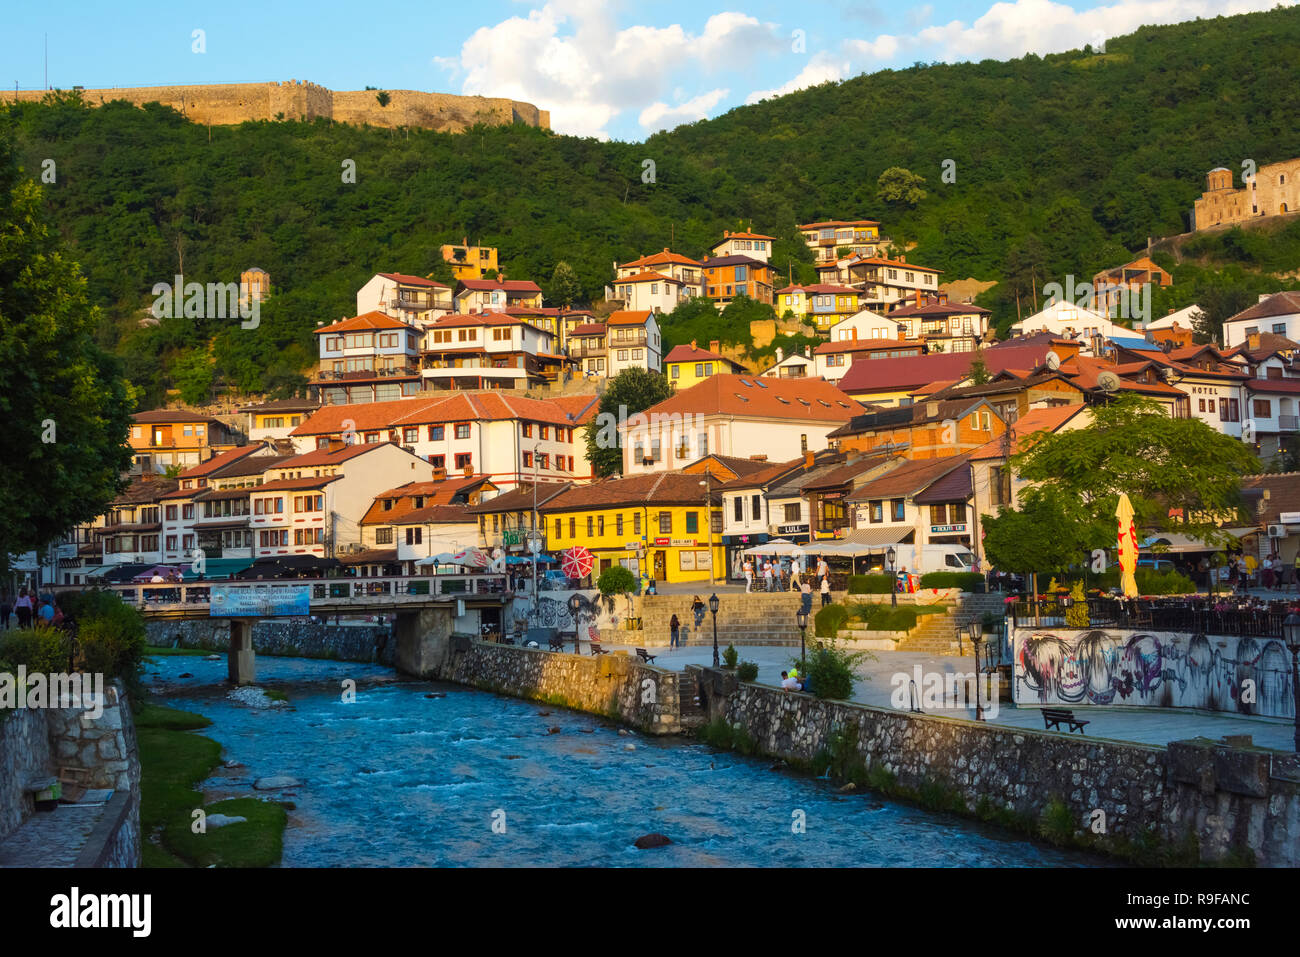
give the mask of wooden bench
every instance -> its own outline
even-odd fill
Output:
[[[599,643],[591,642],[590,645],[590,654],[593,656],[601,655],[606,653]]]
[[[649,654],[645,648],[636,648],[635,652],[642,661],[648,664],[652,663],[658,656]]]
[[[1076,718],[1072,711],[1067,709],[1043,709],[1042,714],[1045,724],[1045,729],[1050,730],[1055,729],[1059,730],[1061,724],[1066,724],[1069,731],[1079,731],[1082,735],[1084,726],[1091,722],[1087,720]]]
[[[552,651],[563,651],[564,647],[564,640],[559,634],[552,634],[548,640],[548,648]]]

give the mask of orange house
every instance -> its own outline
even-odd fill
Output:
[[[773,304],[773,288],[771,270],[767,263],[744,255],[730,255],[708,259],[703,262],[704,288],[705,295],[719,306],[725,306],[740,294],[767,304]]]
[[[1005,422],[987,401],[962,399],[954,401],[930,401],[900,408],[886,408],[856,416],[827,436],[837,450],[870,452],[885,448],[908,459],[930,459],[965,454],[1002,435],[1006,430]]]

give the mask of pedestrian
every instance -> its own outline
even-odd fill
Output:
[[[19,629],[31,628],[33,611],[33,601],[26,588],[21,588],[14,607]]]
[[[694,631],[698,634],[705,614],[705,604],[699,594],[695,595],[691,606],[694,617]]]
[[[790,575],[791,583],[790,587],[791,591],[801,591],[800,576],[800,570],[797,561],[791,560],[791,573]]]
[[[1266,555],[1261,564],[1261,585],[1265,590],[1272,589],[1274,582],[1274,569],[1273,560],[1271,555]]]
[[[773,589],[773,572],[770,560],[765,559],[763,565],[763,575],[764,575],[766,591],[771,592]]]
[[[746,593],[750,593],[752,589],[754,577],[754,568],[752,560],[746,557],[743,563],[743,571],[746,583]]]
[[[54,609],[51,597],[47,595],[41,598],[38,614],[41,623],[47,625],[52,625],[54,617]]]
[[[827,578],[829,575],[829,567],[827,562],[823,556],[819,556],[817,567],[817,574],[818,578]]]
[[[670,649],[679,647],[679,636],[680,622],[675,612],[670,619]]]
[[[805,580],[801,585],[800,590],[801,600],[800,613],[806,615],[811,613],[812,607],[812,596],[811,581]]]
[[[831,592],[829,575],[822,577],[820,586],[821,602],[822,607],[826,607],[831,601]]]

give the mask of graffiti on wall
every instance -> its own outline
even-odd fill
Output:
[[[581,629],[581,637],[585,640],[600,642],[600,627],[612,630],[619,628],[620,617],[608,611],[598,592],[592,590],[567,592],[558,591],[540,595],[536,604],[527,599],[516,599],[511,613],[519,619],[526,619],[528,627],[554,628],[561,632],[571,632],[575,630],[575,622],[568,606],[571,594],[578,597],[577,627]]]
[[[1279,639],[1089,630],[1063,636],[1026,629],[1017,630],[1014,641],[1015,699],[1018,703],[1052,705],[1111,705],[1189,708],[1287,718],[1294,717],[1294,695],[1290,655]]]

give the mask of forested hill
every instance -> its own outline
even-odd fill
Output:
[[[1300,7],[1138,31],[1107,42],[1104,51],[879,72],[749,106],[633,144],[604,143],[523,127],[478,128],[463,134],[378,130],[317,123],[254,123],[208,130],[163,107],[84,107],[75,102],[14,106],[2,120],[29,175],[40,177],[46,159],[54,159],[55,183],[45,187],[55,220],[72,243],[104,312],[102,342],[125,358],[131,376],[154,402],[178,379],[211,374],[243,390],[292,387],[312,358],[314,325],[353,313],[357,286],[377,270],[431,274],[441,242],[475,241],[500,246],[507,276],[548,282],[557,261],[571,264],[589,296],[600,296],[613,263],[668,246],[698,257],[724,230],[744,224],[779,237],[775,259],[782,272],[811,280],[808,255],[793,233],[795,224],[820,218],[876,218],[893,239],[916,244],[908,259],[942,268],[946,278],[1000,279],[990,303],[1004,316],[1016,288],[1118,264],[1151,236],[1178,234],[1210,168],[1300,156],[1300,85],[1295,84],[1295,51],[1300,48]],[[228,281],[253,264],[270,272],[277,294],[254,331],[230,322],[176,319],[140,328],[154,285],[183,270],[187,281]],[[877,178],[892,166],[924,176],[926,195],[913,205],[877,198]],[[955,162],[955,183],[940,180],[945,159]],[[355,184],[342,181],[346,160],[355,161]],[[654,183],[642,182],[646,159],[654,161]]]

